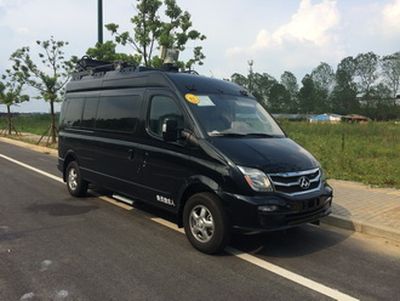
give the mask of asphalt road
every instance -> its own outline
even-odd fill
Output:
[[[227,252],[217,256],[204,255],[193,249],[183,234],[165,226],[171,218],[151,208],[141,205],[127,210],[94,196],[80,199],[70,197],[64,184],[4,158],[8,157],[60,178],[56,165],[56,158],[0,142],[0,300],[200,300],[321,300],[330,299],[323,288],[339,291],[338,299],[354,298],[364,300],[395,300],[400,298],[400,248],[394,244],[364,235],[308,225],[291,230],[254,236],[236,236]]]

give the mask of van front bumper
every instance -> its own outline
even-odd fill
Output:
[[[314,222],[331,213],[331,208],[333,195],[332,188],[328,185],[323,185],[319,191],[295,197],[289,197],[279,193],[271,193],[267,195],[259,196],[248,196],[226,193],[222,193],[220,196],[224,201],[226,207],[232,224],[234,228],[247,232],[272,231],[284,229],[307,223]]]

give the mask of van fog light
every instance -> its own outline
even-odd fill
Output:
[[[278,206],[276,205],[262,205],[264,206],[259,206],[258,209],[259,211],[264,212],[273,212],[277,210],[278,210]]]

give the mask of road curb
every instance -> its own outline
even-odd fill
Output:
[[[373,225],[368,223],[349,219],[333,214],[332,214],[320,220],[322,223],[328,225],[333,226],[344,229],[380,237],[390,240],[394,240],[395,241],[400,242],[400,232],[386,227]]]
[[[50,148],[43,146],[37,145],[22,141],[4,137],[0,137],[0,141],[3,142],[11,144],[17,146],[25,148],[38,152],[51,155],[57,157],[58,157],[58,151],[55,149]]]

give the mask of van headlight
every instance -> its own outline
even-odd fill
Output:
[[[240,170],[249,186],[255,191],[262,192],[264,192],[273,191],[273,187],[269,178],[265,173],[260,170],[246,167],[238,166],[239,171]]]

